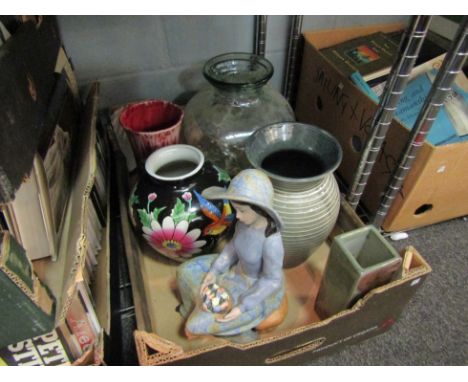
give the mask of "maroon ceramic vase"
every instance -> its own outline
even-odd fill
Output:
[[[182,121],[184,114],[182,108],[175,104],[164,100],[148,100],[141,102],[133,103],[125,106],[120,116],[120,123],[126,132],[137,161],[140,166],[144,165],[145,161],[150,154],[157,149],[166,146],[179,143]]]

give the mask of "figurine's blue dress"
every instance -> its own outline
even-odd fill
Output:
[[[256,327],[261,322],[271,313],[278,308],[284,296],[283,275],[282,269],[284,252],[280,233],[275,233],[266,238],[264,234],[264,229],[255,229],[247,226],[237,221],[234,237],[226,246],[220,255],[208,255],[195,258],[179,266],[177,277],[182,300],[180,308],[180,313],[187,318],[186,329],[195,335],[211,334],[219,336],[229,336],[236,335]],[[201,284],[208,270],[216,274],[216,283],[227,290],[232,299],[232,307],[238,306],[242,313],[239,317],[229,322],[222,323],[215,321],[219,315],[201,310],[199,294]]]

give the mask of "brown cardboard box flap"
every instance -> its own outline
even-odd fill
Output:
[[[96,125],[99,95],[99,83],[94,83],[89,93],[87,104],[80,131],[80,147],[73,159],[77,169],[74,185],[69,199],[58,259],[54,261],[45,259],[34,262],[34,267],[45,284],[49,286],[57,300],[56,320],[56,326],[64,323],[78,283],[83,280],[83,273],[89,242],[87,235],[87,228],[88,216],[91,212],[89,206],[91,190],[95,182],[96,172]],[[101,329],[109,334],[110,328],[110,292],[109,287],[110,229],[109,222],[110,206],[107,202],[107,223],[103,230],[99,259],[92,288],[95,305],[95,309]],[[103,362],[103,331],[92,348],[75,361],[75,364],[99,364]]]
[[[143,331],[136,330],[134,333],[135,344],[137,349],[139,364],[143,366],[152,365],[162,363],[166,363],[176,359],[183,355],[183,349],[174,343],[166,340],[157,335]]]
[[[404,29],[405,25],[404,23],[394,23],[392,24],[381,24],[369,25],[358,27],[354,27],[338,29],[331,29],[316,31],[304,32],[304,37],[314,45],[318,49],[326,48],[355,38],[371,34],[380,31],[385,33],[392,32]]]

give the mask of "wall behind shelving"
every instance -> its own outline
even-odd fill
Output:
[[[94,79],[101,81],[101,106],[109,106],[149,98],[160,98],[177,101],[182,103],[206,83],[201,73],[202,64],[209,58],[218,54],[234,51],[253,51],[254,16],[58,16],[58,21],[65,48],[73,63],[80,86],[85,90]],[[266,56],[274,65],[275,73],[270,83],[277,89],[281,90],[285,65],[290,16],[269,16],[267,27]],[[331,16],[305,16],[303,20],[303,30],[324,29],[382,23],[407,22],[408,16]]]

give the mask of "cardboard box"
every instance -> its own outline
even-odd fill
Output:
[[[99,329],[95,335],[95,342],[77,359],[72,359],[74,365],[87,365],[94,364],[99,365],[104,363],[104,336],[110,334],[110,204],[107,198],[104,220],[100,239],[90,236],[95,234],[96,230],[91,231],[91,224],[96,222],[95,209],[92,199],[92,191],[99,180],[99,174],[103,174],[106,190],[104,194],[109,198],[108,186],[109,182],[109,168],[103,168],[98,155],[97,136],[97,116],[99,100],[99,83],[94,83],[90,90],[82,117],[82,124],[80,128],[80,140],[78,148],[73,159],[77,169],[76,173],[73,179],[73,186],[67,206],[66,216],[60,244],[60,252],[57,260],[53,261],[49,258],[34,261],[34,268],[45,285],[49,287],[57,302],[55,317],[55,327],[69,327],[69,313],[80,284],[89,286],[88,301],[82,303],[91,324],[93,315],[97,318]],[[85,330],[87,323],[77,319],[74,333],[79,341],[90,337]],[[92,274],[86,271],[86,262],[92,252],[98,260],[94,266]],[[98,244],[98,249],[94,251],[92,246]]]
[[[285,271],[286,289],[288,300],[288,313],[284,322],[272,331],[259,334],[258,338],[246,343],[237,343],[227,339],[211,336],[189,341],[183,334],[184,319],[175,311],[179,303],[176,281],[176,270],[177,264],[159,255],[141,239],[136,237],[129,223],[127,206],[128,190],[126,183],[128,178],[123,157],[117,163],[120,187],[120,211],[123,239],[132,286],[136,314],[137,328],[134,334],[139,363],[145,365],[283,365],[301,364],[337,350],[345,345],[355,343],[384,332],[391,328],[408,302],[431,270],[429,266],[413,247],[405,252],[402,270],[393,281],[368,293],[352,307],[322,321],[314,310],[315,302],[329,250],[329,243],[324,243],[305,264]],[[342,206],[337,225],[333,235],[364,225],[345,201]]]
[[[347,184],[351,184],[366,140],[377,105],[348,79],[339,73],[333,65],[322,56],[319,50],[353,38],[370,34],[378,31],[389,32],[405,28],[403,24],[388,24],[353,28],[305,32],[304,51],[296,105],[296,114],[298,121],[316,125],[332,133],[341,143],[343,150],[343,162],[337,171]],[[424,142],[413,165],[382,226],[385,231],[394,231],[412,229],[468,214],[468,173],[465,168],[468,161],[468,142],[437,146]],[[390,127],[385,141],[361,201],[371,214],[375,213],[380,203],[380,199],[390,180],[391,175],[409,136],[409,130],[394,119]]]

